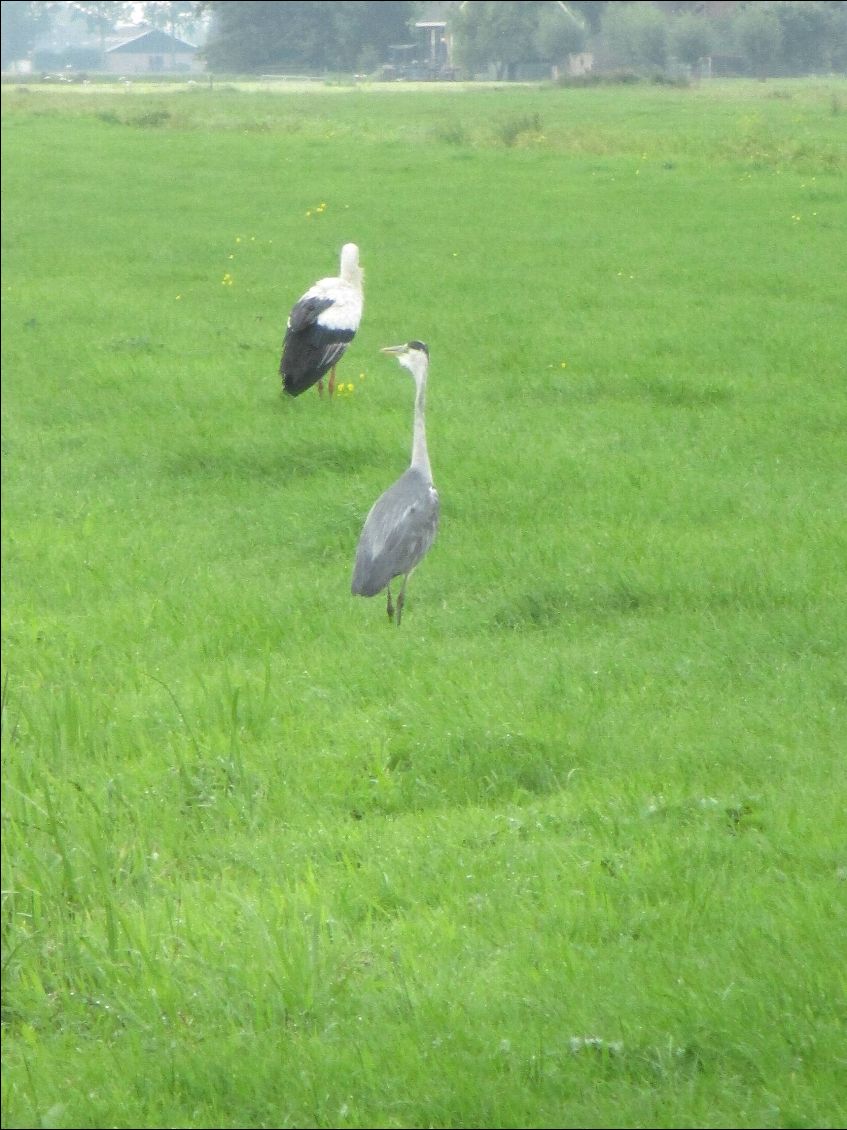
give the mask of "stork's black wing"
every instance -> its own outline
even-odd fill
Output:
[[[334,299],[327,297],[303,297],[295,305],[291,311],[288,321],[287,332],[296,333],[302,332],[310,326],[315,324],[320,314],[332,306]]]
[[[354,336],[355,330],[328,326],[319,321],[320,314],[332,306],[333,300],[326,298],[304,298],[299,301],[292,310],[283,343],[280,370],[285,391],[290,395],[297,396],[318,382],[338,361]]]

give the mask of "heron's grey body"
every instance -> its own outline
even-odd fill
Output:
[[[409,469],[379,497],[368,514],[358,544],[351,588],[353,594],[371,597],[388,588],[387,607],[389,618],[394,618],[395,611],[391,596],[390,584],[395,577],[402,576],[403,580],[396,607],[396,623],[400,624],[408,577],[430,549],[437,532],[440,507],[438,494],[434,486],[427,448],[424,422],[428,351],[424,344],[417,341],[384,350],[397,356],[400,363],[412,373],[416,386],[412,459]]]
[[[420,561],[432,545],[437,530],[439,509],[438,495],[431,482],[418,468],[410,467],[403,476],[384,492],[370,511],[358,546],[352,584],[353,594],[371,597],[382,591],[394,577],[409,574]]]

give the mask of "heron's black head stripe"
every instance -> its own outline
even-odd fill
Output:
[[[428,357],[429,353],[428,346],[424,343],[418,340],[413,340],[408,343],[408,348],[420,350]]]

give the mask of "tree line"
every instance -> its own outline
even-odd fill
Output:
[[[579,4],[479,2],[453,5],[449,25],[453,36],[455,59],[468,74],[491,73],[500,78],[512,78],[532,64],[561,65],[572,55],[590,51],[596,67],[603,71],[629,71],[638,74],[664,74],[672,64],[695,72],[708,57],[721,56],[729,73],[765,74],[847,73],[847,4],[842,0],[800,0],[796,2],[744,2],[711,14],[702,3],[606,2],[587,1]]]
[[[598,70],[659,74],[673,65],[696,70],[706,57],[720,56],[730,73],[769,74],[847,73],[847,0],[761,0],[741,2],[712,14],[702,3],[610,0],[522,0],[515,2],[476,0],[440,4],[452,48],[452,61],[464,77],[514,78],[534,68],[539,75],[564,66],[569,56],[590,51]],[[118,21],[142,10],[145,20],[174,34],[205,16],[211,27],[203,51],[210,69],[219,73],[278,73],[375,72],[399,45],[416,44],[424,56],[429,46],[413,25],[429,12],[429,6],[409,0],[329,0],[276,2],[243,0],[157,0],[139,5],[108,0],[72,3],[4,1],[1,7],[3,64],[25,57],[59,10],[72,11],[103,35]]]

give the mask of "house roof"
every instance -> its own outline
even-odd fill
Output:
[[[161,53],[183,53],[194,52],[198,49],[192,45],[158,29],[152,29],[114,46],[108,49],[107,53],[138,54]]]

